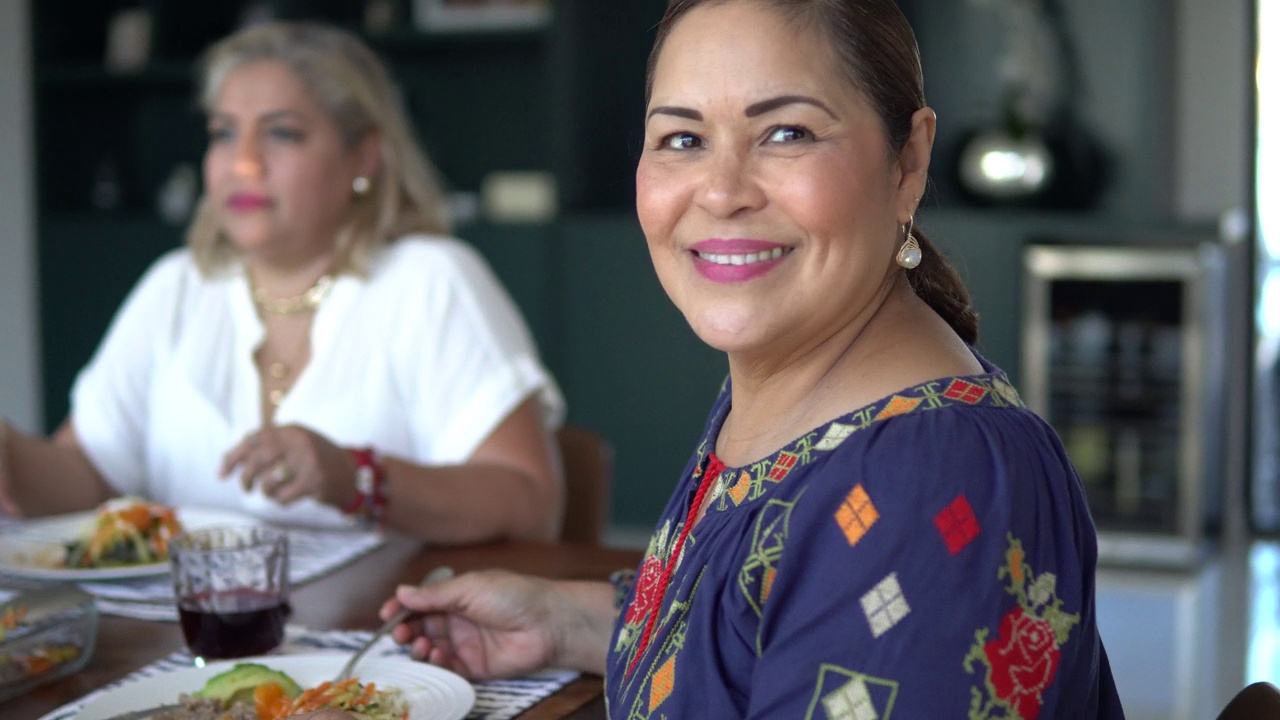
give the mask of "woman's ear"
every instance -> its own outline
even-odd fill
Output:
[[[911,131],[898,159],[900,174],[898,190],[900,217],[904,220],[913,216],[918,203],[925,191],[936,129],[936,114],[932,109],[925,107],[916,111],[912,117]]]
[[[370,131],[356,145],[356,155],[358,175],[371,179],[376,178],[381,166],[382,151],[381,144],[381,134],[376,131]]]

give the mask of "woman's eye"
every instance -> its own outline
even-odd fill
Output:
[[[226,127],[208,127],[208,138],[211,143],[220,143],[228,141],[233,137],[233,133],[231,129]]]
[[[701,146],[701,140],[696,135],[689,133],[674,133],[663,138],[659,146],[664,149],[682,150],[695,149]]]
[[[801,127],[793,126],[783,126],[772,129],[769,134],[767,140],[774,143],[787,143],[802,140],[811,139],[812,135],[809,131]]]
[[[301,141],[304,137],[304,133],[300,130],[289,127],[274,127],[268,130],[268,135],[273,139],[289,142],[296,142]]]

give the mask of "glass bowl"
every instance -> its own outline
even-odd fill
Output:
[[[82,669],[92,656],[96,641],[98,612],[92,596],[76,588],[69,586],[21,593],[0,605],[0,702],[9,699],[40,685],[66,676]]]

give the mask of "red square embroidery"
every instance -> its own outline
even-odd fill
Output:
[[[795,465],[798,459],[797,455],[786,452],[782,452],[773,464],[767,477],[771,480],[776,481],[782,481],[786,476]]]
[[[987,390],[981,386],[958,379],[954,379],[944,392],[943,396],[953,400],[964,402],[970,404],[976,404],[987,394]]]
[[[972,509],[965,496],[961,494],[946,507],[934,518],[934,522],[951,554],[955,555],[975,538],[981,530]]]

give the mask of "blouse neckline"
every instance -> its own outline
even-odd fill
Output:
[[[893,417],[941,407],[938,402],[945,402],[948,407],[954,402],[972,406],[1006,407],[1021,408],[1025,406],[1004,372],[970,348],[971,352],[985,370],[981,373],[941,377],[901,389],[854,410],[826,421],[767,455],[741,466],[723,465],[722,476],[765,465],[775,465],[783,454],[797,455],[833,449],[852,433]],[[731,378],[726,378],[722,391],[722,398],[708,426],[708,430],[698,449],[698,468],[703,467],[714,452],[717,440],[731,407]],[[820,438],[816,443],[810,443],[814,437]]]

